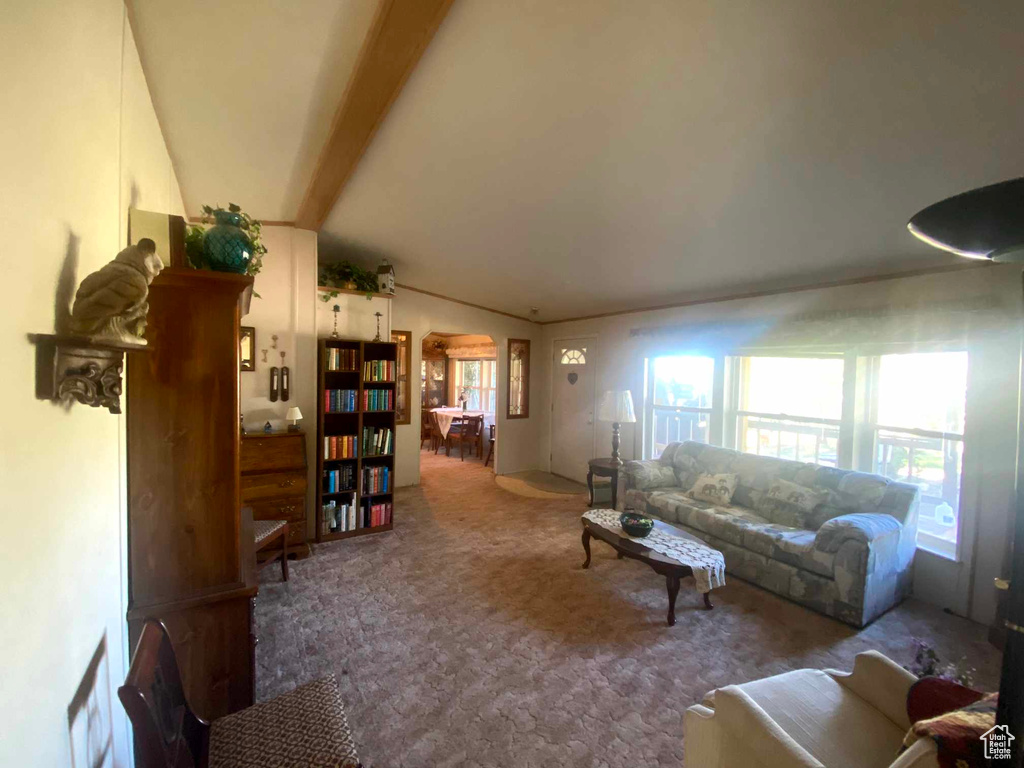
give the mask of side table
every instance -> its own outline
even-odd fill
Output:
[[[595,458],[588,461],[588,468],[587,482],[589,493],[589,506],[594,506],[594,493],[593,480],[594,476],[611,478],[611,504],[613,509],[617,509],[618,472],[623,463],[617,462],[610,458]]]

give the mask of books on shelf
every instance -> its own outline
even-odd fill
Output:
[[[394,382],[396,374],[396,362],[387,360],[370,360],[363,363],[363,377],[364,381],[375,382]]]
[[[355,468],[351,465],[344,465],[337,469],[327,470],[323,470],[323,492],[329,494],[355,490]]]
[[[325,413],[341,413],[356,412],[357,408],[358,391],[351,389],[324,389],[324,405]]]
[[[390,524],[392,521],[392,502],[371,503],[368,499],[363,501],[359,515],[360,519],[361,527],[376,527]]]
[[[331,372],[344,371],[349,372],[353,372],[357,371],[357,350],[351,349],[342,349],[330,347],[326,349],[325,366],[325,370]]]
[[[335,499],[322,505],[321,526],[321,534],[345,532],[356,529],[358,515],[355,504],[349,502],[339,504]]]
[[[390,428],[364,427],[362,433],[362,454],[364,457],[373,456],[390,455],[393,451],[393,432]]]
[[[325,460],[349,459],[357,457],[357,439],[355,435],[349,436],[324,436],[323,456]]]
[[[363,402],[362,409],[365,411],[389,411],[394,409],[394,390],[390,389],[380,389],[370,388],[363,391]]]
[[[391,492],[390,481],[391,468],[385,466],[372,466],[363,468],[362,494],[378,494]]]

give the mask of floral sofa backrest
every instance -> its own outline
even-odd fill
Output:
[[[756,511],[762,509],[762,500],[775,479],[784,480],[817,491],[822,501],[807,524],[810,530],[816,530],[827,520],[850,513],[889,514],[901,523],[916,522],[917,486],[893,481],[879,475],[745,453],[691,441],[668,444],[657,462],[673,470],[678,488],[690,489],[699,474],[737,474],[738,485],[730,503]]]

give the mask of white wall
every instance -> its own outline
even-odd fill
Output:
[[[396,482],[399,486],[419,483],[419,445],[421,412],[419,406],[418,374],[422,357],[422,340],[431,331],[450,333],[483,334],[491,337],[498,349],[498,383],[496,425],[495,471],[501,475],[541,467],[540,425],[542,420],[540,405],[541,391],[547,369],[540,363],[542,327],[534,323],[479,309],[399,287],[393,303],[393,328],[411,332],[411,360],[413,388],[411,394],[411,423],[397,428]],[[507,338],[531,339],[530,417],[526,419],[506,419]]]
[[[68,766],[67,707],[104,632],[107,636],[116,765],[128,765],[127,723],[115,694],[125,672],[123,420],[103,410],[76,405],[69,410],[34,398],[34,349],[26,334],[54,332],[54,300],[62,268],[77,282],[113,258],[126,242],[128,206],[182,214],[181,197],[157,123],[122,3],[117,0],[47,1],[8,4],[0,24],[0,99],[6,107],[0,120],[0,212],[4,234],[0,255],[5,272],[2,337],[5,372],[0,388],[6,409],[0,478],[5,497],[0,516],[13,541],[5,561],[5,583],[0,604],[0,643],[6,655],[0,688],[0,765]]]
[[[682,323],[719,323],[756,319],[779,320],[798,313],[918,304],[940,310],[944,303],[975,299],[1006,310],[1006,332],[973,337],[970,346],[971,363],[966,406],[965,448],[962,499],[961,562],[955,563],[919,550],[915,575],[915,593],[922,598],[987,624],[992,620],[996,603],[991,578],[1000,574],[1011,507],[1015,465],[1021,290],[1020,268],[1011,266],[973,269],[823,289],[546,325],[542,348],[534,352],[534,359],[550,361],[556,339],[579,336],[595,336],[597,349],[597,396],[609,389],[631,389],[639,412],[643,402],[643,352],[640,341],[630,337],[630,329]],[[544,403],[538,410],[545,462],[549,455],[551,440],[550,367],[542,391]],[[622,454],[625,459],[641,456],[641,429],[639,424],[622,426]],[[597,422],[596,446],[610,446],[611,424]]]

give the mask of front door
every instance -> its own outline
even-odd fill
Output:
[[[551,473],[584,483],[588,470],[587,462],[594,457],[594,432],[596,340],[592,338],[555,340],[553,353]]]

